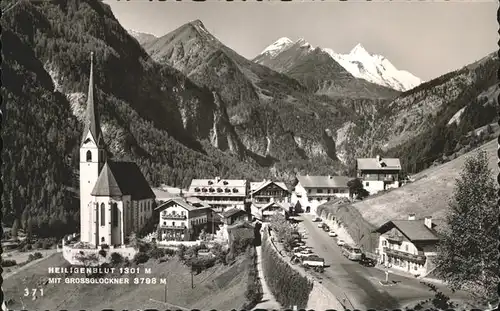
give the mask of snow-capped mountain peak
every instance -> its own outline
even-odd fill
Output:
[[[406,91],[415,87],[424,82],[407,71],[397,69],[385,56],[369,53],[361,43],[359,43],[346,54],[336,53],[333,49],[327,48],[321,48],[322,51],[330,56],[356,78],[360,78],[376,84],[392,88],[401,91]],[[259,63],[263,64],[277,57],[286,50],[293,48],[301,49],[302,53],[311,53],[315,48],[303,38],[301,38],[294,42],[288,38],[279,38],[276,42],[269,46],[253,60]],[[307,50],[302,50],[307,47]]]
[[[362,57],[371,56],[371,54],[359,43],[350,51],[349,55],[354,56],[352,57],[358,56]]]
[[[285,49],[293,44],[292,40],[286,37],[282,37],[266,48],[260,53],[260,55],[265,54],[267,54],[271,56],[271,57],[276,55]]]

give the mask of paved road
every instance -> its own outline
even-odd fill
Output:
[[[378,269],[371,267],[365,267],[342,256],[340,248],[336,243],[336,239],[331,237],[314,223],[311,216],[305,215],[298,218],[303,221],[298,226],[306,229],[308,233],[308,237],[305,242],[313,248],[314,253],[325,259],[325,264],[329,265],[321,276],[323,285],[340,299],[345,297],[339,297],[339,290],[345,293],[352,303],[351,307],[348,302],[347,307],[358,309],[392,309],[401,308],[411,302],[425,300],[434,296],[427,286],[421,284],[419,279],[390,274],[388,279],[398,282],[392,286],[383,286],[378,282],[385,279],[385,273]],[[451,295],[451,292],[443,286],[436,285],[445,295]],[[458,298],[464,298],[466,294],[460,293]]]

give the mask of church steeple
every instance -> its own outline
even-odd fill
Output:
[[[82,145],[87,137],[89,132],[90,132],[97,146],[102,147],[103,143],[102,134],[100,126],[99,117],[96,106],[95,102],[94,91],[93,68],[93,57],[94,53],[92,51],[91,56],[90,71],[88,93],[87,102],[87,106],[85,122],[85,128],[83,134]]]

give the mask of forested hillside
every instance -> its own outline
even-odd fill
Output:
[[[436,162],[447,161],[449,156],[454,157],[471,149],[478,146],[479,142],[483,142],[493,133],[488,128],[484,134],[471,135],[472,130],[491,123],[498,120],[497,105],[497,99],[499,92],[497,84],[498,58],[495,52],[480,60],[463,68],[424,83],[413,89],[403,93],[395,99],[388,105],[380,105],[372,116],[365,115],[358,119],[355,126],[349,129],[345,142],[356,145],[357,149],[352,151],[359,155],[369,153],[400,157],[404,170],[411,173],[419,172]]]

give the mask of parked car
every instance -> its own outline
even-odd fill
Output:
[[[306,255],[311,254],[314,252],[309,248],[304,248],[306,249],[302,249],[300,252],[300,253]]]
[[[329,231],[328,235],[331,237],[337,237],[337,234],[333,231]]]
[[[317,217],[312,221],[315,222],[320,222],[323,220],[319,217]]]
[[[340,239],[337,241],[337,245],[340,246],[342,246],[346,244],[344,240]]]
[[[368,267],[374,267],[376,265],[376,261],[370,258],[368,258],[364,256],[362,256],[362,259],[358,262],[362,265]]]
[[[321,222],[319,223],[318,224],[318,228],[322,228],[323,227],[323,223]]]
[[[329,232],[330,230],[329,226],[325,224],[324,224],[322,228],[325,232]]]

